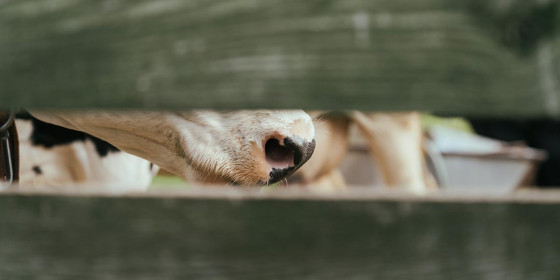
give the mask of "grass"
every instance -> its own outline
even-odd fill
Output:
[[[151,190],[159,190],[180,189],[188,189],[189,187],[189,183],[177,176],[161,175],[157,175],[152,181],[152,183],[149,188]]]

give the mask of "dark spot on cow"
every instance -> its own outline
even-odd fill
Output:
[[[73,142],[90,140],[94,145],[96,150],[100,157],[106,156],[111,152],[116,152],[120,151],[119,149],[107,142],[83,132],[69,129],[43,122],[35,118],[27,112],[21,112],[16,115],[16,119],[31,120],[33,128],[30,139],[33,144],[47,148],[52,148],[56,146],[69,144]]]
[[[38,166],[36,165],[32,167],[33,172],[37,175],[41,175],[42,173],[42,169]]]
[[[89,139],[94,143],[97,153],[102,157],[106,156],[109,152],[119,152],[120,150],[114,146],[109,143],[105,141],[87,134],[86,134]]]
[[[153,169],[154,164],[152,163],[150,163],[149,166],[149,170],[152,171]]]

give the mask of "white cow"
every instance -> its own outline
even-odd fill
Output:
[[[280,181],[302,166],[312,155],[315,145],[315,133],[312,119],[301,110],[280,111],[246,111],[224,112],[207,111],[179,112],[120,112],[98,111],[77,112],[63,111],[35,111],[31,114],[38,119],[23,116],[16,120],[20,141],[20,184],[22,188],[43,185],[66,187],[82,183],[88,183],[111,190],[124,191],[147,189],[157,169],[154,164],[196,183],[213,184],[265,185]]]

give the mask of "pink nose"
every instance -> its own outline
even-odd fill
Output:
[[[306,162],[307,162],[312,155],[315,147],[315,140],[309,142],[297,137],[287,137],[283,139],[282,144],[277,138],[272,138],[267,141],[265,145],[265,149],[266,159],[268,163],[272,168],[269,178],[268,184],[275,183],[290,175],[299,168]]]

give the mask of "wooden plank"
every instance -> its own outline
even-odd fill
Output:
[[[506,199],[459,203],[443,195],[397,195],[389,196],[359,195],[360,199],[334,199],[327,195],[297,194],[297,199],[286,194],[242,195],[237,192],[219,197],[214,192],[209,195],[159,195],[145,194],[129,197],[107,196],[66,196],[8,193],[0,196],[0,278],[7,279],[322,279],[559,279],[560,271],[558,266],[560,206],[545,199],[548,195],[510,196]]]
[[[558,1],[470,1],[375,1],[353,0],[341,1],[219,0],[210,2],[201,0],[119,1],[50,0],[46,1],[8,0],[0,2],[0,107],[85,108],[159,108],[174,109],[215,108],[219,109],[274,108],[396,110],[425,110],[449,114],[539,116],[560,114],[558,71],[560,40],[558,35]]]

